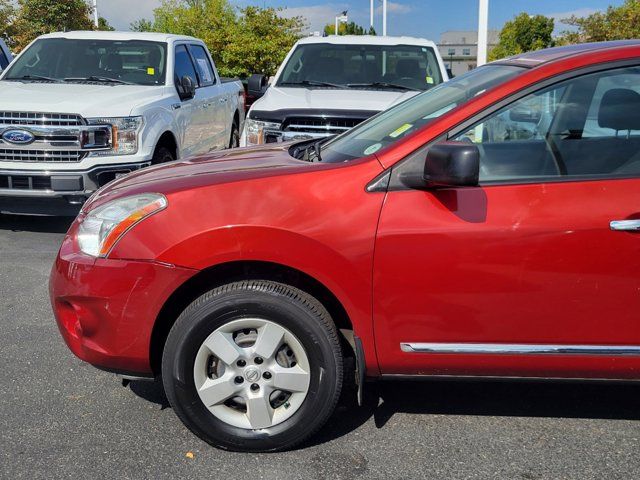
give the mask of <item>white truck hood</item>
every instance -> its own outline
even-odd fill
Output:
[[[267,90],[264,96],[253,104],[252,110],[264,112],[287,109],[347,110],[382,111],[413,96],[420,92],[410,91],[378,90],[335,89],[315,88],[308,89],[304,88],[272,87]]]
[[[74,83],[63,84],[51,83],[25,83],[13,81],[0,81],[0,111],[59,113],[80,114],[83,118],[129,116],[136,106],[151,102],[161,96],[164,88],[155,86],[121,85],[89,85]]]

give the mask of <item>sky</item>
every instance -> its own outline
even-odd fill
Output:
[[[388,0],[388,35],[406,35],[427,38],[438,42],[441,33],[451,30],[477,30],[478,0]],[[369,26],[369,0],[332,0],[325,2],[318,0],[231,0],[232,4],[239,6],[254,5],[280,8],[284,8],[284,14],[291,16],[300,15],[306,18],[309,31],[321,31],[325,24],[334,22],[335,16],[344,10],[348,10],[349,19],[363,26]],[[490,0],[489,24],[491,29],[500,29],[505,22],[521,12],[551,16],[558,20],[574,14],[582,16],[605,9],[610,5],[616,6],[622,4],[624,0]],[[161,0],[98,0],[99,13],[118,29],[127,30],[132,21],[142,18],[153,19],[153,9],[160,5]],[[376,9],[374,25],[379,34],[382,30],[381,0],[374,0]],[[560,24],[556,28],[557,32],[567,28]]]

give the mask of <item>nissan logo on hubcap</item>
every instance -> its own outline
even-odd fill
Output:
[[[250,367],[245,370],[244,374],[247,381],[252,383],[257,381],[260,377],[260,372],[257,368],[253,367]]]
[[[5,141],[12,144],[28,144],[32,143],[35,139],[33,134],[25,130],[7,130],[2,134],[1,138]]]

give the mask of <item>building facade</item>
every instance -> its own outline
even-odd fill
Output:
[[[440,40],[438,47],[440,53],[447,68],[450,69],[455,77],[477,67],[477,45],[478,35],[477,31],[448,31],[441,34]],[[491,29],[488,33],[488,52],[498,43],[499,31]]]

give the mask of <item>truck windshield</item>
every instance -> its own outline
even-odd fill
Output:
[[[37,82],[83,82],[116,84],[161,85],[165,84],[166,56],[166,44],[157,42],[140,41],[87,40],[81,39],[51,38],[38,40],[32,45],[10,66],[2,80]]]
[[[521,67],[501,65],[489,65],[478,68],[397,105],[371,118],[352,129],[324,144],[320,151],[322,162],[341,162],[369,155],[396,142],[438,118],[445,113],[524,71]]]
[[[298,46],[288,60],[277,83],[281,87],[320,88],[381,89],[422,91],[433,87],[443,82],[441,69],[434,51],[431,47],[407,45],[351,45],[324,43],[304,44]]]

